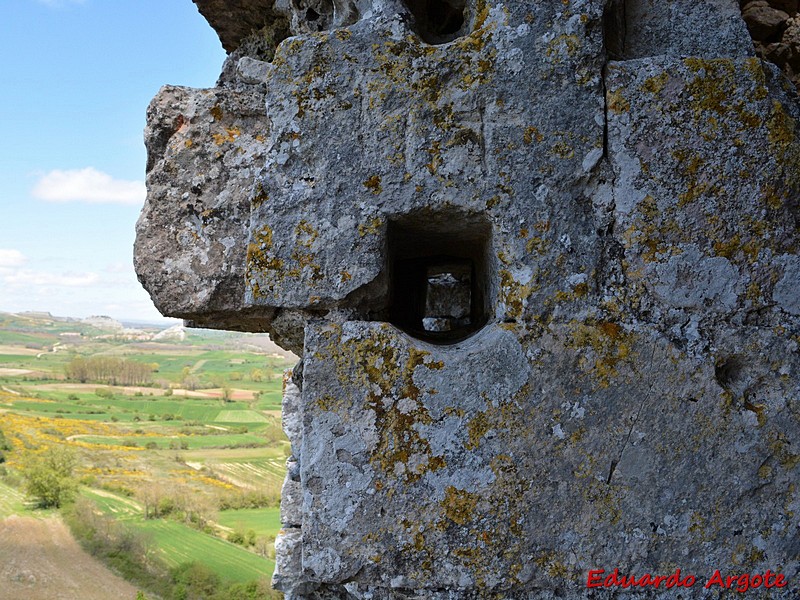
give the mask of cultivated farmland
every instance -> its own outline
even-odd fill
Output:
[[[0,431],[5,439],[0,490],[0,519],[29,512],[31,498],[24,497],[25,473],[48,448],[59,447],[77,458],[73,476],[78,485],[77,501],[67,518],[79,537],[92,531],[108,530],[111,547],[126,535],[135,535],[144,563],[156,565],[163,571],[148,593],[156,596],[184,575],[165,576],[171,570],[178,574],[192,571],[186,564],[199,564],[219,578],[221,588],[270,578],[274,566],[272,542],[280,527],[278,503],[285,461],[292,451],[280,427],[280,407],[283,372],[296,361],[259,336],[222,332],[190,331],[159,339],[148,330],[104,330],[75,321],[27,315],[0,314]],[[96,381],[76,379],[87,375],[85,365],[129,365],[131,360],[147,367],[131,369],[139,377],[147,370],[147,381],[134,386],[113,384],[114,373]],[[139,567],[124,564],[116,567],[146,589],[149,583]],[[101,557],[108,547],[92,547]],[[261,597],[278,597],[266,590]],[[117,357],[113,360],[93,359],[106,356]]]

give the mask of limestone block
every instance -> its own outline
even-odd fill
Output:
[[[281,517],[289,528],[278,538],[275,583],[290,600],[591,599],[586,580],[589,569],[668,575],[678,568],[700,579],[692,593],[656,590],[659,598],[701,597],[700,588],[717,568],[725,574],[781,570],[791,582],[798,577],[796,529],[800,506],[798,432],[800,233],[800,105],[788,79],[752,56],[752,42],[734,0],[572,0],[544,2],[282,0],[270,8],[242,0],[229,6],[197,0],[233,49],[215,90],[164,89],[150,108],[148,196],[137,239],[137,270],[162,311],[213,326],[265,330],[303,356],[302,367],[285,381],[284,426],[292,444]],[[253,10],[283,16],[294,36],[283,39],[270,15],[255,19]],[[769,592],[779,600],[796,596],[795,586]],[[654,597],[637,589],[626,598]]]
[[[279,590],[291,590],[298,582],[301,571],[301,557],[300,534],[299,530],[295,529],[289,529],[280,531],[275,541],[276,561],[272,583],[275,588]]]
[[[299,445],[302,439],[302,406],[300,398],[300,391],[297,385],[292,381],[292,371],[287,371],[284,375],[282,403],[282,411],[281,413],[283,429],[291,443]]]
[[[265,82],[271,127],[265,169],[253,201],[248,252],[246,304],[250,306],[352,310],[351,318],[385,319],[391,301],[386,263],[390,261],[389,229],[410,220],[422,230],[428,222],[461,241],[471,220],[486,223],[494,240],[489,270],[504,272],[488,311],[491,316],[520,317],[525,306],[519,292],[526,286],[544,298],[564,283],[551,269],[535,267],[561,260],[578,272],[593,262],[589,205],[582,184],[602,154],[603,135],[600,26],[602,2],[576,2],[567,16],[558,6],[488,6],[475,17],[472,32],[446,45],[428,45],[418,38],[405,19],[389,14],[347,28],[288,40],[279,47]],[[561,221],[558,237],[548,224]]]
[[[800,105],[781,88],[781,76],[770,66],[755,59],[688,59],[652,58],[611,64],[608,69],[609,133],[609,157],[617,175],[613,191],[617,230],[628,265],[628,292],[639,289],[644,295],[630,301],[663,321],[684,321],[690,312],[712,320],[714,313],[730,319],[735,314],[754,314],[770,306],[776,284],[792,269],[786,270],[778,258],[796,252],[800,239],[794,223],[800,191],[800,147],[796,135]],[[777,296],[785,303],[784,284],[780,286]]]
[[[625,0],[619,4],[624,6],[625,40],[623,54],[617,58],[629,59],[663,55],[675,56],[744,57],[753,55],[752,41],[742,20],[737,0],[665,0],[655,2],[651,0]]]
[[[792,508],[764,511],[763,506],[794,506],[798,501],[792,485],[800,471],[792,440],[796,421],[788,410],[797,391],[789,376],[800,368],[796,342],[761,328],[720,328],[714,340],[718,363],[692,359],[651,328],[638,324],[625,329],[610,323],[575,323],[551,328],[540,337],[526,339],[517,327],[491,327],[457,345],[437,346],[417,342],[389,325],[349,322],[339,326],[321,323],[308,327],[306,345],[317,349],[306,366],[301,482],[304,490],[303,580],[332,591],[345,582],[377,598],[394,598],[392,590],[414,598],[472,598],[481,593],[508,598],[538,598],[538,590],[560,589],[563,598],[584,598],[586,570],[597,564],[618,566],[626,572],[662,572],[677,564],[685,573],[713,573],[713,569],[741,569],[735,562],[745,559],[748,570],[762,570],[775,561],[794,574],[798,565],[790,559],[794,525]],[[741,540],[742,559],[730,555],[729,535]]]
[[[236,329],[257,329],[241,311],[245,249],[242,243],[250,218],[250,199],[253,181],[264,159],[267,120],[263,110],[264,96],[258,88],[197,90],[168,86],[163,88],[149,106],[146,136],[148,152],[147,178],[148,198],[138,222],[134,261],[140,280],[150,293],[156,306],[166,314],[200,321],[212,314],[220,325]],[[235,318],[226,323],[226,313],[235,312]]]

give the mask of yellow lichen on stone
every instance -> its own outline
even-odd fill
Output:
[[[500,295],[500,300],[506,307],[506,313],[508,317],[514,318],[518,318],[522,317],[525,304],[532,291],[531,285],[524,285],[516,281],[510,271],[501,268],[500,273],[501,280]]]
[[[662,73],[651,77],[645,80],[640,89],[643,91],[656,95],[660,94],[664,88],[668,80],[668,76],[666,73]]]
[[[235,141],[241,134],[241,129],[235,126],[234,127],[226,128],[224,134],[218,133],[212,134],[212,138],[214,139],[214,143],[219,147],[225,143],[231,143]]]
[[[473,515],[479,499],[479,495],[452,486],[448,486],[445,491],[445,498],[440,504],[446,517],[453,522],[459,525],[465,525],[473,519]]]
[[[382,178],[378,175],[373,175],[364,181],[362,185],[369,190],[375,195],[382,193],[382,188],[381,184]]]
[[[357,230],[360,237],[364,237],[368,235],[373,235],[378,233],[381,231],[385,221],[379,217],[374,217],[363,223],[359,223]]]
[[[362,389],[371,390],[365,400],[365,408],[374,412],[379,441],[371,457],[371,462],[383,472],[386,478],[402,480],[407,484],[418,480],[427,472],[438,470],[446,466],[444,457],[433,454],[429,443],[416,428],[420,425],[430,425],[433,421],[427,410],[419,400],[422,391],[414,381],[415,370],[420,367],[439,368],[434,361],[429,364],[425,362],[430,353],[412,348],[406,351],[401,351],[387,329],[372,332],[366,339],[348,340],[341,346],[332,340],[332,346],[329,350],[337,365],[337,375],[341,381],[351,384],[354,376]]]
[[[531,144],[534,140],[541,143],[544,139],[544,135],[539,131],[537,127],[533,126],[528,126],[524,131],[523,138],[524,144]]]
[[[477,449],[486,433],[492,428],[488,420],[485,412],[481,412],[474,416],[467,425],[468,437],[469,438],[465,446],[469,450],[473,450]]]
[[[572,34],[561,34],[553,39],[549,42],[545,51],[545,55],[555,63],[563,61],[565,57],[572,58],[577,55],[581,48],[580,38]]]
[[[568,343],[568,347],[579,348],[590,348],[593,352],[581,355],[580,362],[598,382],[601,388],[608,387],[611,380],[619,376],[617,367],[621,362],[633,360],[632,348],[633,334],[626,332],[619,324],[605,321],[594,323],[586,323],[574,321],[571,324],[571,338]]]
[[[630,103],[622,94],[622,89],[609,90],[606,95],[606,101],[608,110],[615,113],[630,112]]]
[[[307,248],[311,248],[313,244],[319,236],[319,232],[306,220],[302,219],[295,228],[295,239],[297,244]]]

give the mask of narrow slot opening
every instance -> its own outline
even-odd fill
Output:
[[[608,60],[622,60],[626,58],[625,38],[626,36],[626,0],[607,0],[604,11],[603,18],[603,23],[604,43],[606,51],[606,56]]]
[[[449,214],[406,216],[389,224],[390,321],[414,337],[434,343],[449,344],[465,339],[488,322],[491,299],[489,256],[490,244],[490,226],[481,218]]]

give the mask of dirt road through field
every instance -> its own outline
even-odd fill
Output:
[[[44,519],[13,516],[0,521],[0,597],[5,600],[135,600],[137,589],[111,572],[95,559],[82,550],[61,520],[55,517]]]

